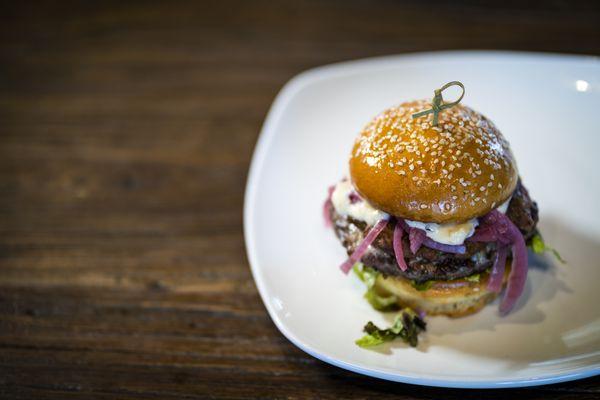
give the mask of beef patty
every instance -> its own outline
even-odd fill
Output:
[[[405,258],[408,268],[405,272],[400,270],[397,264],[392,245],[394,224],[388,224],[375,240],[361,259],[363,263],[376,269],[386,275],[403,277],[420,283],[429,280],[451,280],[461,278],[483,271],[492,266],[496,252],[496,243],[466,242],[466,254],[453,254],[443,252],[423,246],[414,255],[410,249],[408,235],[403,235],[402,244]],[[519,181],[509,204],[506,214],[511,221],[519,228],[527,241],[535,234],[538,217],[538,208],[536,203],[532,201],[526,189]],[[350,255],[362,240],[368,228],[364,222],[336,213],[334,207],[329,207],[334,228],[336,234]]]

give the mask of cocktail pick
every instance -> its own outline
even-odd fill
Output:
[[[454,81],[447,83],[439,89],[434,90],[434,97],[432,101],[432,108],[413,114],[412,117],[414,119],[433,113],[433,118],[432,125],[437,127],[439,113],[444,110],[452,107],[458,104],[462,99],[464,97],[465,91],[464,85],[458,81]],[[442,96],[442,92],[452,86],[458,86],[463,90],[459,98],[453,102],[449,103],[445,103]]]

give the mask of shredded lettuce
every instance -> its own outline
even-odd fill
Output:
[[[389,311],[398,309],[398,298],[394,295],[386,296],[382,296],[377,293],[374,287],[376,280],[380,273],[374,269],[358,263],[353,266],[353,270],[360,280],[365,283],[367,290],[364,297],[376,311]]]
[[[367,334],[354,342],[359,346],[364,348],[376,346],[389,341],[399,338],[403,340],[411,346],[416,347],[418,343],[418,334],[426,329],[426,324],[411,308],[404,308],[397,315],[392,326],[386,329],[382,329],[378,327],[370,321],[365,326],[363,331]]]
[[[364,296],[365,298],[370,304],[373,308],[379,311],[389,311],[393,310],[398,309],[398,301],[397,297],[393,295],[387,296],[381,296],[376,294],[374,290],[368,290]]]
[[[481,277],[479,273],[478,273],[465,277],[464,279],[469,282],[479,283]]]
[[[360,280],[365,283],[368,289],[371,289],[374,285],[376,280],[379,273],[375,269],[365,266],[360,263],[358,263],[353,266],[353,270]]]
[[[534,253],[541,254],[547,251],[551,252],[561,263],[566,264],[566,262],[561,256],[557,250],[549,246],[545,243],[541,234],[537,233],[531,239],[530,246]]]

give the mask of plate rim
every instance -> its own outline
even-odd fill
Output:
[[[382,56],[340,62],[312,68],[299,73],[286,82],[277,94],[268,112],[259,134],[252,156],[245,188],[243,214],[243,227],[246,251],[251,272],[263,303],[271,319],[281,333],[298,348],[317,359],[340,368],[364,375],[389,381],[425,386],[472,389],[511,388],[536,386],[571,381],[600,375],[600,366],[582,367],[566,374],[558,372],[539,376],[512,379],[458,380],[439,379],[403,374],[397,374],[342,361],[317,350],[297,337],[281,320],[269,300],[268,290],[261,275],[254,236],[254,213],[257,196],[258,183],[272,140],[275,136],[277,124],[294,95],[305,87],[318,81],[387,65],[396,66],[398,62],[412,62],[438,58],[453,59],[462,59],[466,57],[487,58],[515,58],[560,62],[587,62],[596,63],[600,61],[599,56],[536,52],[468,50],[421,52]]]

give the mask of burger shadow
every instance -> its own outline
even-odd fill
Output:
[[[572,230],[565,221],[549,216],[544,219],[541,229],[550,245],[556,248],[566,260],[566,264],[561,264],[550,251],[539,255],[529,251],[529,275],[524,292],[515,307],[507,317],[501,317],[498,311],[501,296],[478,313],[473,315],[459,318],[437,317],[427,317],[428,328],[426,333],[421,335],[417,351],[427,353],[432,345],[450,349],[454,352],[462,352],[484,357],[507,359],[517,362],[521,359],[528,360],[536,354],[543,354],[554,353],[558,355],[569,350],[562,339],[563,329],[546,329],[542,322],[547,319],[546,311],[540,306],[549,302],[560,293],[573,294],[575,290],[563,279],[567,268],[573,269],[583,265],[590,260],[600,260],[600,243],[593,238]],[[540,339],[516,337],[515,325],[531,325],[534,331],[540,333]],[[409,346],[401,342],[391,342],[375,348],[374,351],[384,354],[391,354],[392,350]],[[499,339],[497,345],[493,346],[482,342],[480,338]],[[391,325],[396,314],[386,312],[385,318]],[[476,338],[472,341],[464,338]],[[507,347],[514,349],[507,352]],[[513,351],[520,348],[524,351]],[[539,330],[534,326],[539,324]],[[477,334],[477,337],[468,334]]]

